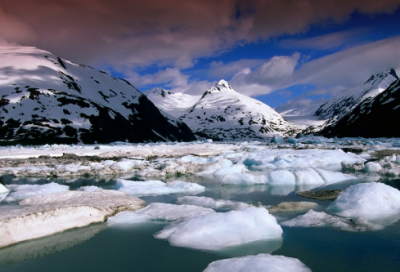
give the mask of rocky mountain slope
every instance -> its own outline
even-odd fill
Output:
[[[196,104],[189,108],[185,114],[180,117],[180,120],[184,121],[193,131],[197,136],[219,140],[252,139],[261,139],[275,134],[290,135],[296,133],[296,127],[285,119],[277,112],[265,104],[257,100],[236,92],[226,81],[221,80],[213,87],[206,91]]]
[[[389,87],[391,83],[398,79],[398,77],[394,69],[388,69],[383,72],[371,76],[364,84],[356,86],[347,90],[331,100],[324,104],[316,111],[314,115],[318,116],[322,119],[329,119],[327,125],[329,125],[339,120],[345,115],[351,111],[359,104],[367,98],[374,97]]]
[[[350,112],[361,103],[367,99],[372,98],[379,94],[388,88],[398,77],[394,69],[388,69],[380,73],[372,75],[364,84],[356,86],[345,91],[320,106],[313,115],[323,120],[326,120],[323,125],[307,128],[303,133],[317,133],[325,128],[325,127],[332,126]]]
[[[339,137],[400,137],[400,80],[398,79],[383,92],[374,97],[370,97],[366,99],[334,124],[326,127],[319,133],[328,137],[338,136]]]
[[[195,104],[201,96],[197,96],[179,93],[174,93],[170,91],[165,90],[161,88],[154,88],[143,93],[147,96],[147,98],[150,100],[160,109],[177,118],[185,113],[187,109]]]
[[[185,124],[160,110],[140,92],[127,81],[113,77],[104,72],[96,70],[89,66],[76,64],[55,56],[48,52],[31,47],[2,46],[0,51],[0,144],[21,143],[33,144],[44,143],[106,143],[116,141],[143,142],[156,141],[188,141],[195,140],[195,136]]]

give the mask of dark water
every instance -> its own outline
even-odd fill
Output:
[[[314,271],[400,271],[400,221],[382,230],[371,232],[354,233],[325,228],[295,228],[283,227],[283,239],[279,241],[263,241],[220,252],[210,252],[170,246],[167,241],[153,238],[153,234],[161,230],[165,224],[141,224],[122,227],[107,228],[107,224],[97,224],[84,228],[76,229],[40,239],[29,241],[8,247],[0,250],[0,271],[155,271],[203,271],[211,261],[238,256],[262,253],[269,253],[297,258],[303,262]],[[227,199],[255,204],[259,202],[265,205],[277,204],[283,201],[303,201],[308,199],[297,197],[294,192],[284,195],[282,193],[290,190],[272,188],[267,186],[253,186],[249,187],[223,186],[204,180],[196,180],[207,187],[207,191],[198,196],[202,195],[219,199]],[[178,195],[165,195],[167,196],[142,197],[148,202],[162,202],[175,203]],[[104,187],[112,187],[113,181],[100,181],[86,179],[81,186],[95,184]],[[355,182],[349,182],[340,184],[330,185],[331,188],[345,188]],[[320,209],[324,209],[331,201],[314,201],[320,204]],[[79,180],[74,182],[72,187],[79,187]],[[290,219],[297,214],[282,215]],[[38,180],[39,184],[47,180]]]

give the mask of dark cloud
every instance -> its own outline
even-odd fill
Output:
[[[16,0],[12,1],[0,0],[0,41],[25,45],[33,45],[74,61],[97,65],[105,64],[120,68],[124,66],[130,67],[152,65],[172,65],[178,68],[190,67],[196,58],[218,54],[227,50],[236,45],[287,33],[292,34],[306,31],[312,25],[331,21],[336,22],[345,20],[355,11],[366,14],[371,14],[392,12],[400,5],[400,0],[333,0],[329,1],[309,0],[218,0],[167,0],[144,1],[118,0]]]

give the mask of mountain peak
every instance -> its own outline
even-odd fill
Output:
[[[377,79],[381,78],[381,79],[386,77],[391,76],[395,79],[399,79],[399,78],[396,72],[393,68],[388,68],[390,69],[387,69],[382,72],[374,74],[367,80],[364,84],[375,81]]]
[[[229,89],[233,89],[229,84],[228,82],[223,79],[222,79],[214,85],[216,86],[214,87],[224,87]]]

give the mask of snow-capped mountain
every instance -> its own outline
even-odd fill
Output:
[[[190,141],[196,139],[190,129],[183,123],[161,111],[140,92],[127,81],[113,77],[102,71],[95,70],[89,66],[81,65],[59,58],[48,52],[31,47],[4,46],[0,48],[0,138],[3,142],[40,143],[92,143],[96,142],[103,143],[115,141],[143,142],[152,141]]]
[[[161,88],[155,88],[150,90],[143,92],[147,97],[150,100],[160,109],[177,118],[185,113],[187,109],[195,104],[201,96],[197,96],[179,93],[175,93],[165,90]]]
[[[313,115],[318,116],[322,119],[329,119],[324,126],[330,125],[341,119],[345,115],[351,111],[359,104],[367,98],[374,97],[389,87],[391,83],[398,79],[398,77],[394,69],[388,69],[383,72],[371,76],[364,84],[356,86],[345,91],[321,106]]]
[[[341,137],[400,137],[400,80],[398,79],[384,91],[374,97],[370,97],[366,99],[334,124],[326,127],[321,132],[322,135],[330,137],[336,136]]]
[[[184,121],[193,131],[197,136],[219,140],[250,139],[262,139],[275,134],[288,135],[295,133],[296,127],[285,119],[273,109],[261,102],[257,100],[236,92],[226,81],[221,80],[213,87],[206,91],[196,104],[191,107],[185,114],[180,117],[180,120]]]

